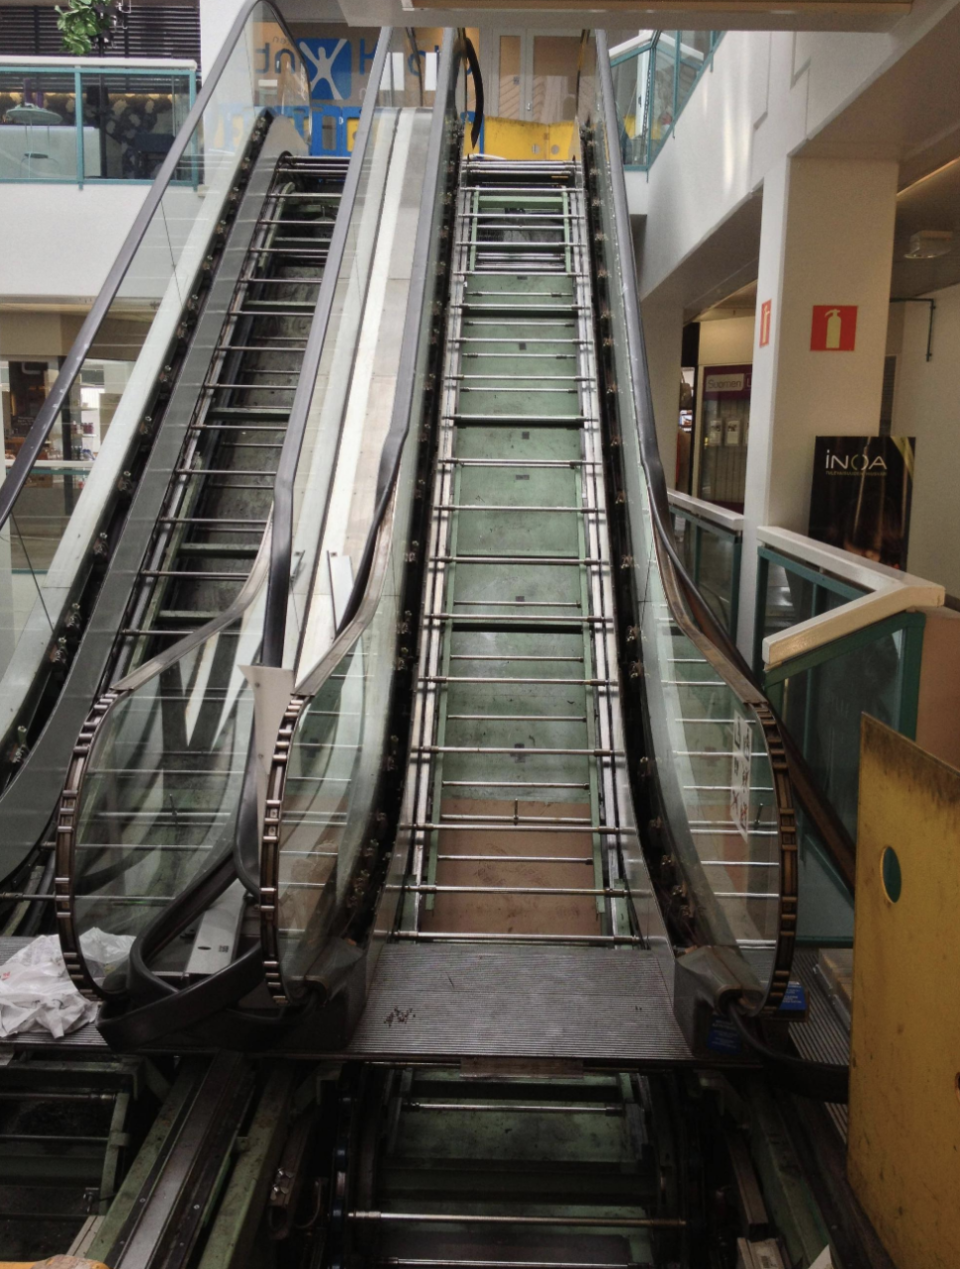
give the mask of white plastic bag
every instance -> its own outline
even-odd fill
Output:
[[[57,935],[38,936],[0,966],[0,1039],[22,1031],[43,1030],[58,1038],[93,1020],[97,1012],[97,1005],[81,996],[67,975]],[[106,973],[126,959],[134,936],[114,935],[92,928],[81,936],[81,948],[88,962],[96,961]]]

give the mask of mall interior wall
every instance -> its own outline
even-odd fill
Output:
[[[916,437],[916,462],[908,562],[910,572],[941,582],[949,593],[960,598],[960,284],[931,294],[935,305],[930,360],[927,356],[929,306],[921,303],[902,304],[903,313],[897,371],[892,434]]]
[[[887,33],[727,32],[718,46],[710,70],[702,76],[668,140],[647,173],[633,173],[627,185],[631,214],[646,217],[639,277],[641,301],[651,297],[662,284],[676,284],[675,275],[696,250],[759,193],[768,170],[786,156],[798,153],[956,8],[956,0],[915,0],[912,12]],[[867,120],[857,118],[857,133],[830,142],[838,151],[833,157],[894,158],[906,130],[878,108],[869,110]],[[698,277],[687,278],[681,299],[687,303],[702,283],[703,263],[698,261]],[[718,260],[715,267],[731,271],[743,262]],[[892,102],[906,117],[910,102]]]

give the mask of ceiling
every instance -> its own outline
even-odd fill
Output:
[[[782,30],[886,31],[911,9],[910,0],[645,0],[485,0],[473,0],[460,6],[443,0],[338,0],[347,23],[359,26],[395,25],[472,26],[496,25],[499,29],[548,28],[562,18],[563,25],[584,28],[619,26],[730,30],[739,29]]]

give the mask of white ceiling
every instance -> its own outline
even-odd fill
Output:
[[[496,26],[501,29],[546,28],[559,24],[577,29],[616,26],[730,30],[738,29],[789,30],[886,31],[911,8],[909,0],[750,0],[695,0],[689,9],[683,8],[684,0],[593,0],[486,0],[457,6],[438,0],[338,0],[349,25]]]

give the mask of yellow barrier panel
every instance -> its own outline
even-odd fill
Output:
[[[493,157],[523,161],[538,160],[567,161],[576,157],[579,152],[579,139],[575,123],[571,121],[552,124],[547,124],[494,117],[487,117],[484,123],[483,152]],[[466,154],[478,152],[471,146],[468,128],[464,149]]]
[[[960,1010],[957,999],[960,962],[960,772],[866,715],[862,725],[854,946],[848,1174],[855,1191],[898,1269],[956,1269],[960,1264]]]

